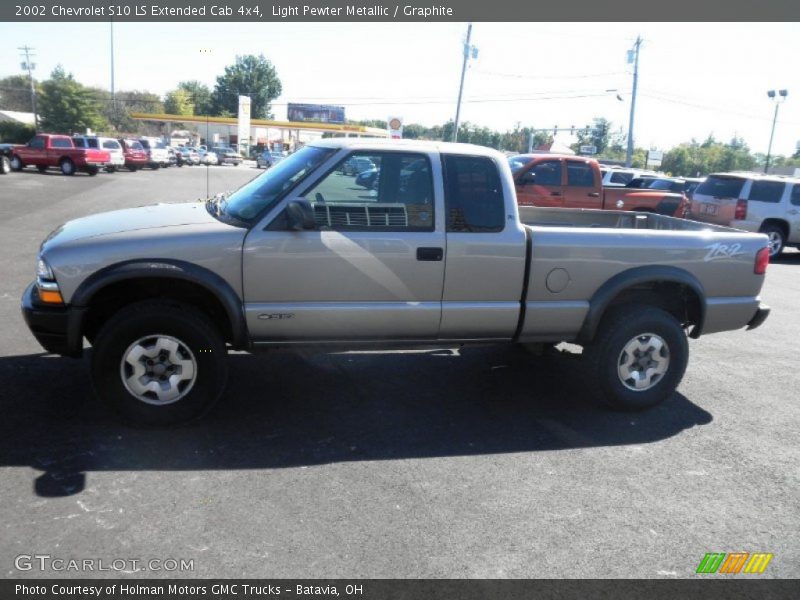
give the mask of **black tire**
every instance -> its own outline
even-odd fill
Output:
[[[786,242],[786,231],[780,226],[776,224],[766,224],[761,228],[761,232],[767,235],[770,240],[769,246],[770,250],[770,259],[775,259],[779,257],[785,248]]]
[[[39,173],[44,173],[47,171],[48,167],[44,165],[37,165],[36,168]]]
[[[0,155],[0,174],[8,174],[11,172],[11,168],[10,161],[8,157],[4,155]]]
[[[687,337],[681,325],[672,315],[657,307],[638,304],[629,304],[612,309],[603,319],[593,342],[584,348],[583,359],[589,376],[588,380],[600,394],[601,400],[613,408],[621,410],[641,410],[653,407],[673,394],[685,373],[689,352]],[[632,389],[631,385],[635,386],[635,377],[624,382],[621,372],[627,368],[624,363],[634,360],[635,354],[628,354],[625,348],[636,341],[650,348],[649,358],[643,354],[641,360],[651,360],[651,366],[666,365],[663,374],[649,376],[651,386],[640,390]],[[659,337],[666,347],[657,353],[650,344],[658,344]],[[638,370],[640,365],[633,365]]]
[[[61,160],[59,164],[62,174],[69,176],[75,175],[75,166],[73,162],[69,159],[66,158]]]
[[[97,167],[87,167],[86,169],[86,173],[90,176],[95,176],[99,173],[99,168]]]
[[[114,165],[110,166],[107,166],[105,169],[106,172],[110,173],[114,173],[116,170],[116,166],[112,166]]]
[[[21,171],[25,166],[23,162],[16,154],[11,157],[10,164],[11,170],[16,171]]]
[[[150,167],[154,170],[158,170],[160,169],[160,165],[158,164],[154,164]]]
[[[217,401],[223,390],[227,376],[226,347],[222,338],[207,316],[190,306],[161,300],[140,302],[124,308],[103,325],[95,338],[91,366],[93,383],[97,395],[128,420],[145,425],[171,425],[186,422],[201,416]],[[151,395],[150,402],[140,399],[131,392],[123,380],[123,372],[132,373],[129,363],[123,366],[123,357],[138,340],[166,335],[177,340],[187,352],[180,355],[185,359],[194,358],[195,376],[182,391],[178,399],[165,404],[155,404],[154,392],[145,392]]]
[[[136,166],[132,165],[128,166],[127,167],[130,172],[135,172],[139,169]]]

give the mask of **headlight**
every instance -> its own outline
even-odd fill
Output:
[[[43,280],[47,281],[51,281],[56,280],[51,269],[44,259],[39,258],[37,264],[36,273],[37,277]]]

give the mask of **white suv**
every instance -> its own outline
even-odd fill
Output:
[[[93,136],[73,136],[73,142],[76,148],[89,148],[103,150],[107,151],[110,155],[111,159],[110,163],[105,167],[106,171],[113,172],[118,168],[125,166],[124,150],[118,140],[112,138]]]
[[[650,176],[655,177],[659,174],[653,171],[639,169],[616,167],[609,167],[602,164],[600,168],[602,179],[602,186],[607,187],[624,187],[634,179],[644,176]]]
[[[695,189],[690,214],[690,219],[724,225],[753,232],[762,232],[769,236],[770,258],[778,257],[786,246],[800,246],[800,179],[771,175],[762,175],[751,173],[722,173],[711,175]]]

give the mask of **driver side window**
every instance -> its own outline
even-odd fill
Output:
[[[320,229],[343,231],[432,231],[434,227],[434,198],[431,168],[428,157],[421,154],[397,152],[356,152],[345,158],[322,180],[304,194],[313,207],[316,224]]]

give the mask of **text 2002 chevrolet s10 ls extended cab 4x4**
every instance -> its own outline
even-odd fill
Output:
[[[505,157],[491,149],[462,144],[338,139],[310,144],[231,194],[202,203],[157,205],[95,215],[65,223],[43,241],[35,280],[24,293],[23,312],[31,331],[48,351],[69,356],[81,355],[85,337],[92,346],[92,375],[97,393],[131,420],[169,424],[198,416],[221,395],[227,374],[226,349],[252,350],[309,344],[368,346],[481,343],[555,343],[568,340],[583,345],[585,366],[604,400],[616,408],[641,409],[657,404],[673,392],[684,374],[688,357],[687,337],[759,325],[769,312],[758,299],[768,262],[767,236],[653,214],[615,211],[517,207],[513,177]],[[367,158],[380,172],[370,189],[355,185],[353,176],[342,173],[341,165],[352,158]]]

